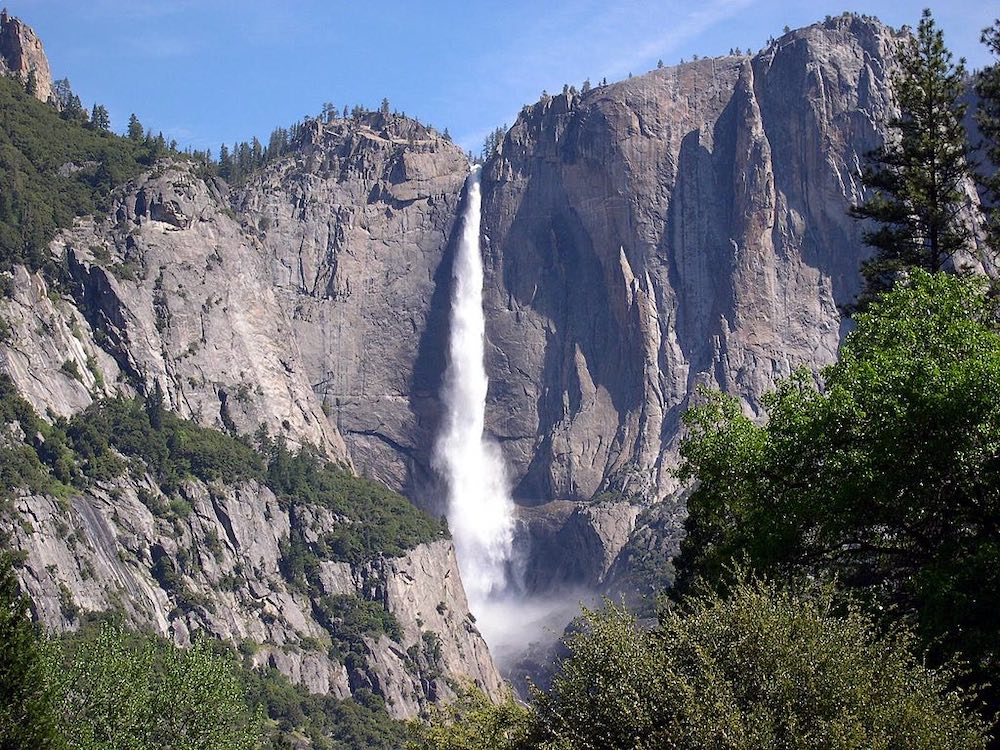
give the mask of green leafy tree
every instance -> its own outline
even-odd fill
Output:
[[[418,729],[410,750],[654,750],[758,750],[765,747],[792,750],[869,750],[874,747],[901,750],[972,750],[985,748],[985,723],[972,712],[969,696],[948,687],[956,675],[950,667],[930,671],[914,656],[915,638],[904,628],[884,629],[856,605],[838,598],[832,588],[810,584],[786,588],[740,573],[721,594],[705,593],[690,597],[662,615],[658,626],[648,631],[625,609],[608,604],[602,611],[585,613],[585,628],[568,640],[569,655],[561,664],[549,691],[536,693],[534,710],[509,703],[491,707],[484,698],[475,696],[432,716],[431,726]]]
[[[929,10],[925,10],[915,36],[902,43],[899,50],[900,69],[892,84],[901,114],[889,123],[891,133],[884,147],[868,155],[872,163],[863,173],[863,182],[870,191],[867,201],[851,209],[855,218],[872,220],[876,226],[865,233],[865,241],[875,249],[875,255],[861,267],[867,286],[862,298],[862,306],[878,292],[890,287],[898,276],[910,268],[922,268],[933,273],[946,268],[958,252],[968,247],[972,231],[962,219],[967,202],[962,183],[970,175],[968,160],[970,149],[962,121],[967,106],[961,102],[966,78],[964,59],[953,65],[951,53],[945,47],[942,33],[936,26]]]
[[[261,718],[247,706],[247,688],[233,660],[213,653],[207,643],[201,642],[186,650],[149,637],[132,634],[119,625],[107,624],[74,648],[64,675],[64,728],[70,748],[81,750],[155,750],[162,747],[180,750],[249,750],[258,746]]]
[[[50,654],[36,626],[31,622],[27,599],[20,594],[9,556],[0,552],[0,750],[63,748],[58,729],[57,699],[50,677]]]
[[[722,593],[693,596],[662,616],[658,628],[645,632],[626,610],[611,606],[587,616],[587,629],[568,643],[572,655],[562,664],[549,693],[538,697],[539,737],[579,750],[617,750],[649,748],[756,750],[762,748],[861,750],[876,747],[937,750],[984,747],[984,726],[959,693],[949,691],[950,670],[929,671],[912,655],[913,637],[901,629],[886,633],[853,605],[838,603],[831,589],[812,586],[789,590],[742,574]]]
[[[939,664],[957,653],[970,661],[974,678],[989,680],[1000,670],[1000,541],[1000,335],[996,332],[997,304],[983,278],[933,275],[917,270],[910,280],[876,299],[843,344],[839,362],[823,372],[820,384],[803,371],[781,385],[766,401],[768,422],[758,426],[744,416],[735,400],[717,393],[685,416],[691,433],[682,446],[682,478],[698,481],[688,501],[687,535],[678,564],[681,590],[700,578],[717,583],[734,560],[774,574],[834,577],[882,609],[916,617],[920,635]],[[1000,705],[996,692],[985,693],[992,706]]]
[[[994,252],[1000,252],[1000,18],[992,26],[983,30],[981,39],[996,60],[977,74],[976,81],[976,90],[979,97],[979,106],[976,115],[980,131],[985,140],[987,158],[994,168],[979,177],[987,190],[992,204],[987,213],[987,224],[990,242]]]
[[[534,729],[535,716],[531,710],[508,695],[499,703],[495,703],[478,688],[467,687],[460,694],[458,700],[451,703],[434,705],[427,721],[414,721],[409,724],[410,739],[407,745],[408,750],[514,750],[525,747]]]

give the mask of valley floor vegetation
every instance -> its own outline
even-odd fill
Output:
[[[345,750],[362,747],[377,750],[393,750],[403,743],[405,725],[390,718],[380,697],[360,691],[352,701],[310,694],[273,670],[254,668],[231,647],[204,637],[189,648],[180,648],[152,634],[135,633],[111,619],[89,621],[76,633],[60,637],[44,635],[29,619],[29,602],[18,593],[10,559],[0,557],[0,750],[281,750],[305,745],[320,750]]]

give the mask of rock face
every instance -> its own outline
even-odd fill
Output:
[[[601,590],[607,582],[606,578],[632,534],[641,508],[619,497],[606,496],[587,502],[553,501],[540,506],[519,508],[515,537],[516,557],[524,562],[520,577],[525,590],[537,595],[568,590]]]
[[[233,486],[187,481],[178,498],[165,498],[152,480],[122,480],[65,500],[35,496],[19,497],[3,525],[14,546],[27,554],[19,575],[42,623],[54,630],[73,628],[83,613],[112,611],[186,646],[198,630],[238,644],[260,664],[269,664],[314,692],[345,698],[363,687],[385,697],[389,713],[398,718],[415,717],[430,701],[451,698],[453,681],[475,682],[493,696],[500,694],[501,679],[469,612],[450,539],[420,545],[400,558],[383,558],[361,565],[321,561],[316,590],[290,580],[282,573],[290,533],[312,536],[335,528],[339,520],[323,507],[287,507],[266,487],[253,482]],[[343,635],[323,621],[322,613],[332,597],[345,606],[374,606],[389,613],[397,624],[397,632],[353,634],[362,643],[344,657]]]
[[[742,396],[750,412],[760,413],[760,395],[800,364],[815,369],[833,360],[842,333],[839,306],[851,301],[859,286],[859,264],[867,254],[847,207],[860,196],[859,174],[865,152],[881,143],[890,109],[889,76],[895,33],[873,20],[847,15],[782,36],[756,55],[713,58],[659,70],[577,96],[567,93],[526,108],[484,171],[484,232],[488,240],[489,427],[504,448],[521,502],[587,497],[607,487],[661,496],[672,488],[671,469],[681,414],[701,383]]]
[[[406,118],[370,114],[365,120],[315,124],[292,156],[269,166],[234,197],[222,181],[200,178],[191,164],[167,161],[121,190],[104,220],[84,219],[53,242],[53,252],[66,255],[75,286],[73,299],[52,297],[41,279],[19,271],[14,301],[0,306],[16,333],[0,350],[0,362],[40,413],[68,414],[85,406],[92,397],[117,391],[147,393],[159,383],[172,410],[207,425],[251,434],[263,423],[271,433],[323,447],[330,456],[413,496],[422,487],[433,505],[429,453],[436,427],[438,383],[444,368],[449,240],[468,166],[459,148]],[[62,365],[74,361],[84,377],[78,380]]]
[[[40,101],[47,102],[52,95],[52,77],[47,58],[41,42],[33,30],[19,19],[9,16],[5,9],[0,15],[0,73],[15,76],[26,83],[31,75],[34,74],[35,88],[34,94]]]
[[[866,152],[881,142],[891,107],[888,86],[895,33],[872,19],[846,15],[782,36],[756,55],[701,60],[577,94],[567,93],[526,108],[484,170],[483,228],[487,264],[488,430],[502,444],[520,503],[588,498],[605,489],[660,498],[669,492],[680,416],[701,383],[741,395],[751,413],[760,413],[760,395],[800,364],[815,369],[833,360],[842,333],[839,306],[851,301],[859,286],[858,266],[867,253],[846,208],[861,195],[857,177]],[[78,293],[57,316],[45,311],[37,280],[20,285],[13,318],[22,321],[16,347],[0,349],[0,356],[38,409],[66,413],[84,405],[94,384],[68,382],[62,363],[92,356],[104,371],[105,388],[145,392],[159,382],[173,408],[204,423],[249,432],[262,423],[294,441],[308,441],[438,511],[438,494],[430,465],[447,331],[452,233],[467,167],[462,151],[430,130],[402,117],[372,113],[357,119],[310,123],[292,155],[269,165],[236,193],[180,163],[164,164],[122,190],[106,220],[84,220],[57,240],[54,251],[68,254]],[[34,335],[41,314],[61,332],[57,343]],[[66,334],[77,330],[80,348]]]
[[[249,185],[236,200],[241,213],[265,228],[259,235],[260,248],[269,265],[268,281],[282,308],[287,310],[298,351],[294,361],[348,447],[351,459],[357,469],[413,496],[432,484],[428,456],[437,428],[438,394],[445,361],[450,270],[450,240],[469,163],[459,148],[410,120],[392,115],[371,114],[362,126],[344,121],[314,130],[295,162],[280,162]]]

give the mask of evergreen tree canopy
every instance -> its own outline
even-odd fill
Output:
[[[129,118],[127,130],[127,137],[131,140],[137,142],[143,141],[145,136],[143,127],[136,114],[132,113]]]
[[[981,178],[992,204],[988,212],[987,221],[990,242],[994,252],[1000,252],[1000,18],[994,24],[983,31],[982,40],[996,60],[992,65],[979,72],[976,79],[976,90],[979,97],[979,107],[977,113],[977,121],[985,142],[987,157],[992,166]]]
[[[103,106],[95,103],[93,106],[90,120],[93,128],[103,131],[109,131],[111,127],[110,117],[107,109]]]
[[[59,278],[60,268],[47,247],[57,228],[70,226],[75,216],[98,213],[107,207],[107,198],[113,188],[152,164],[158,154],[154,144],[132,142],[95,127],[84,127],[80,119],[66,119],[53,107],[30,96],[16,80],[0,76],[0,294],[5,286],[3,274],[14,264],[23,264],[33,271],[44,269],[51,278]],[[59,169],[68,162],[80,167],[69,173]]]
[[[962,122],[966,107],[961,101],[966,74],[963,60],[953,65],[951,53],[945,47],[942,33],[936,26],[929,10],[925,10],[915,36],[902,43],[899,52],[900,68],[893,87],[901,114],[888,123],[892,132],[886,145],[869,155],[871,162],[862,179],[871,192],[866,202],[851,209],[854,217],[872,220],[877,225],[865,233],[865,241],[875,249],[874,257],[862,266],[867,285],[862,304],[879,291],[889,288],[900,274],[910,268],[922,268],[933,273],[946,268],[957,252],[967,247],[972,233],[961,216],[968,202],[961,183],[970,175],[968,160],[970,149]]]
[[[20,594],[9,556],[0,551],[0,750],[11,750],[61,748],[57,717],[57,706],[49,675],[49,653],[29,615],[27,599]]]

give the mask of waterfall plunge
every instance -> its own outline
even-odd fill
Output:
[[[483,268],[479,242],[481,205],[480,172],[476,166],[467,180],[462,235],[454,263],[448,369],[445,376],[444,397],[447,411],[443,431],[435,446],[434,465],[446,478],[448,486],[448,520],[457,551],[459,565],[471,608],[479,611],[505,589],[513,539],[513,508],[501,453],[498,446],[483,436],[488,380],[484,365],[485,319],[483,309]]]

